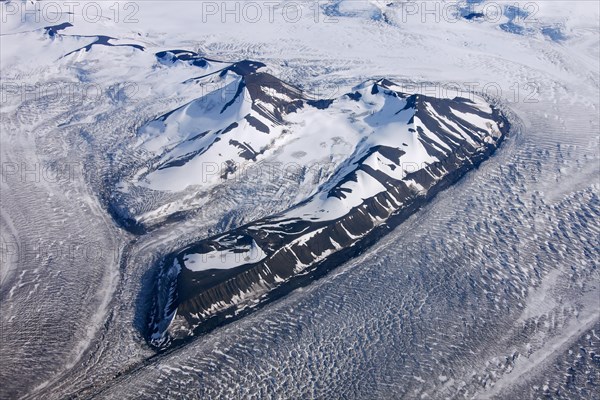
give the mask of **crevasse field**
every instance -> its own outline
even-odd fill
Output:
[[[0,399],[128,398],[263,399],[600,399],[600,206],[599,191],[600,5],[595,1],[369,1],[357,0],[274,2],[197,1],[69,2],[0,1],[1,134]],[[175,49],[190,50],[212,60],[212,67],[248,59],[265,64],[269,73],[321,99],[338,98],[364,82],[386,78],[408,92],[444,98],[477,96],[501,107],[512,121],[509,135],[493,156],[440,194],[370,248],[323,277],[239,319],[163,352],[149,346],[145,331],[160,258],[184,246],[284,210],[313,194],[315,188],[293,174],[242,176],[220,186],[207,198],[197,195],[214,184],[192,168],[181,175],[147,169],[148,153],[173,150],[149,122],[210,93],[210,87],[188,83],[202,74],[195,64],[162,62],[156,54]],[[194,210],[182,218],[158,224],[142,233],[124,229],[110,208],[115,196],[123,196],[127,213],[143,222],[160,221],[169,212]],[[304,113],[306,132],[292,153],[335,159],[336,150],[319,148],[319,138],[310,127],[328,124]],[[182,120],[166,134],[177,136],[186,122]]]

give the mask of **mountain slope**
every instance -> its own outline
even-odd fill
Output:
[[[194,244],[165,257],[162,263],[162,272],[157,283],[155,304],[150,317],[150,342],[161,348],[175,339],[182,339],[219,321],[235,316],[242,310],[276,297],[290,288],[317,276],[357,255],[416,210],[429,199],[493,153],[509,130],[509,123],[499,110],[480,99],[444,99],[400,92],[395,84],[384,79],[357,87],[355,91],[334,100],[308,100],[292,89],[285,94],[257,101],[256,94],[248,104],[236,107],[236,116],[256,115],[276,135],[284,135],[280,124],[286,123],[294,140],[279,144],[275,139],[266,148],[256,144],[258,135],[269,134],[255,129],[251,124],[237,125],[227,131],[230,145],[235,142],[253,143],[261,154],[272,152],[282,161],[291,160],[290,153],[301,151],[313,160],[330,151],[310,144],[318,138],[341,137],[351,144],[351,149],[336,165],[335,172],[308,197],[289,209]],[[286,86],[273,80],[269,82],[281,94]],[[302,166],[309,169],[315,166],[307,163]],[[247,153],[241,151],[237,155],[242,158]],[[231,119],[221,125],[233,124]],[[247,157],[252,163],[256,157]]]

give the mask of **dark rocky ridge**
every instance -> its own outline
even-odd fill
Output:
[[[392,91],[393,83],[383,79],[371,87],[372,94],[383,90],[387,95],[406,97],[406,107],[415,110],[411,124],[417,116],[423,126],[432,132],[451,149],[450,155],[441,153],[424,133],[422,126],[415,126],[420,141],[430,154],[435,155],[440,161],[406,175],[405,179],[419,183],[425,190],[419,192],[402,180],[393,179],[380,171],[374,170],[363,162],[370,154],[377,153],[394,164],[398,164],[403,153],[401,149],[383,146],[375,146],[354,163],[356,168],[336,182],[329,190],[329,196],[345,197],[343,183],[354,179],[358,170],[365,172],[382,184],[387,190],[365,200],[340,218],[328,222],[312,218],[286,218],[284,213],[251,223],[221,235],[205,240],[164,258],[162,278],[157,284],[157,295],[150,319],[149,342],[160,348],[188,338],[192,334],[208,330],[228,319],[239,317],[252,308],[248,300],[258,300],[262,304],[278,297],[298,286],[305,284],[359,254],[408,217],[434,196],[490,156],[500,144],[511,126],[498,109],[492,108],[492,114],[482,113],[466,99],[440,99],[419,95],[408,95]],[[224,240],[229,243],[233,240],[237,245],[254,240],[267,256],[255,262],[228,269],[213,269],[196,272],[183,267],[175,271],[173,265],[185,266],[185,254],[205,253],[210,250],[223,251],[232,250],[222,244]],[[475,146],[464,140],[459,142],[450,132],[457,133],[451,124],[441,123],[428,114],[426,104],[447,117],[451,116],[450,108],[466,113],[476,114],[496,121],[501,129],[496,137],[484,136],[482,129],[460,118],[452,118],[452,122],[469,132]],[[296,240],[312,232],[311,237],[302,242]],[[332,103],[324,101],[317,108],[326,108]],[[355,94],[347,95],[357,101],[362,97]],[[249,294],[245,300],[239,296],[243,293]]]

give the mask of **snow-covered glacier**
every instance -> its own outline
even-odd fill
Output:
[[[349,0],[276,2],[207,1],[71,2],[10,0],[0,2],[0,247],[0,398],[156,398],[539,399],[595,399],[600,375],[599,175],[600,5],[591,1],[407,1]]]

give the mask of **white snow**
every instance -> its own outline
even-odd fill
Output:
[[[183,259],[185,268],[196,272],[214,269],[228,269],[259,262],[267,256],[256,242],[252,241],[251,245],[247,246],[237,246],[233,249],[221,250],[217,250],[206,253],[186,253]]]

